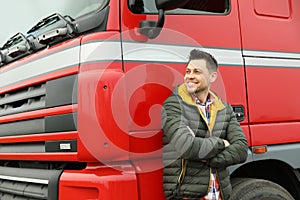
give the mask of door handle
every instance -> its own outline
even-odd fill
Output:
[[[236,116],[238,122],[240,122],[244,120],[245,118],[245,114],[244,107],[242,105],[238,105],[236,106],[232,106],[234,112]]]

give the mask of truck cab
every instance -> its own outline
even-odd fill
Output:
[[[219,76],[212,88],[218,95],[232,106],[249,144],[248,158],[245,163],[230,167],[233,188],[232,199],[247,200],[264,197],[274,200],[300,199],[300,162],[298,154],[300,150],[300,105],[298,101],[300,56],[299,42],[300,4],[297,0],[158,0],[83,0],[21,1],[12,0],[2,3],[0,45],[0,199],[10,199],[84,200],[91,199],[164,200],[162,181],[162,157],[161,105],[175,87],[183,81],[189,51],[196,48],[213,54],[219,63]]]

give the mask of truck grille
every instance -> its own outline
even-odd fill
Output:
[[[19,113],[35,110],[60,106],[73,104],[77,104],[77,74],[68,76],[52,80],[20,89],[1,94],[0,95],[0,116],[2,116]]]
[[[46,90],[45,83],[44,83],[37,85],[25,88],[25,89],[3,94],[0,97],[0,116],[18,113],[33,110],[39,109],[45,107],[45,100]]]

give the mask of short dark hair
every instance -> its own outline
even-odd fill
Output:
[[[189,59],[188,63],[192,60],[202,59],[206,61],[207,67],[209,71],[213,71],[213,72],[217,71],[218,67],[218,63],[216,59],[210,54],[206,52],[196,49],[194,49],[190,51]]]

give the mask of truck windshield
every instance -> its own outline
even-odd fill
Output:
[[[30,28],[43,18],[48,16],[54,13],[60,13],[62,16],[67,15],[74,19],[78,18],[84,15],[97,10],[101,9],[107,5],[108,0],[50,0],[46,1],[36,0],[11,0],[7,1],[1,1],[1,9],[0,16],[1,20],[0,45],[1,46],[11,37],[17,33],[20,32],[25,34]]]

